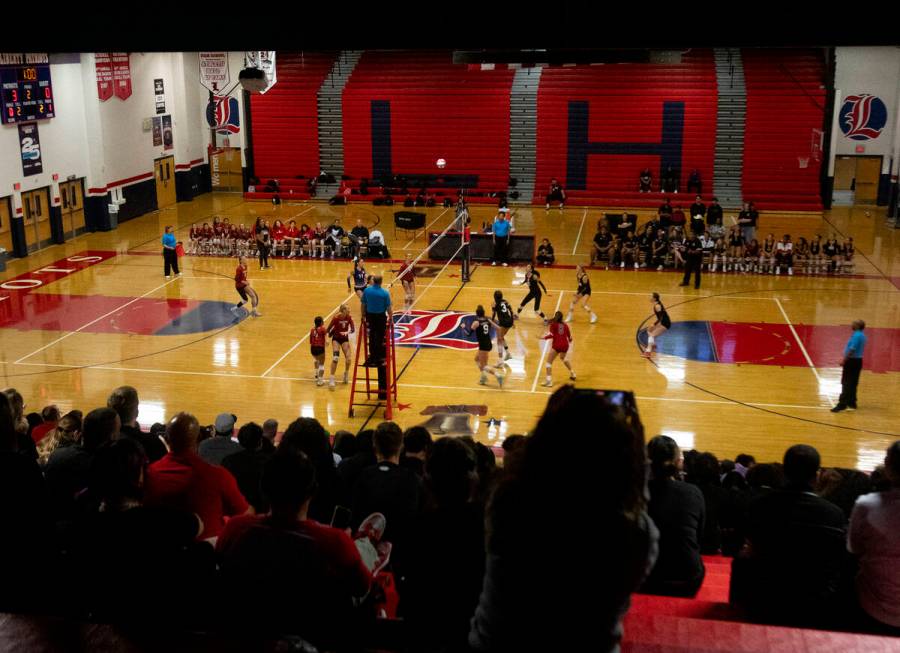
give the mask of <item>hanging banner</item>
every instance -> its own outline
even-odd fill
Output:
[[[230,77],[227,52],[201,52],[199,55],[200,83],[211,92],[216,94],[221,92],[227,87],[230,82]]]
[[[162,131],[162,121],[160,117],[153,117],[152,122],[153,144],[155,147],[162,146],[163,142]]]
[[[165,106],[164,83],[163,79],[154,79],[154,90],[155,98],[156,114],[164,114],[166,111]]]
[[[36,123],[22,123],[18,124],[19,132],[20,151],[24,176],[28,176],[42,173],[42,160],[39,137],[38,124]]]
[[[171,115],[164,115],[162,118],[162,132],[164,148],[166,150],[172,150],[174,147],[173,141],[172,122]]]
[[[130,57],[129,53],[115,53],[111,53],[112,59],[114,90],[115,95],[122,100],[126,100],[132,95],[132,85],[130,69]]]
[[[114,95],[113,84],[112,59],[109,53],[95,53],[95,66],[98,90],[98,97],[101,102],[106,101]]]
[[[239,104],[236,98],[225,96],[213,96],[212,100],[208,104],[206,110],[206,118],[210,127],[215,129],[217,133],[225,135],[240,133]]]
[[[260,92],[264,94],[274,86],[277,81],[275,62],[276,51],[245,51],[246,66],[250,68],[257,68],[263,71],[268,81],[266,89]]]

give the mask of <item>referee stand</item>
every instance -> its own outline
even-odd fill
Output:
[[[353,417],[356,405],[377,409],[384,403],[384,419],[390,421],[393,417],[393,408],[397,401],[397,379],[393,327],[393,315],[391,311],[387,317],[387,327],[385,331],[385,359],[384,364],[374,367],[365,366],[365,361],[369,360],[368,323],[364,316],[358,333],[353,376],[350,391],[349,417]],[[373,378],[372,369],[377,372]],[[364,388],[358,388],[363,382]],[[359,362],[363,355],[363,363]],[[361,397],[365,392],[365,400]]]

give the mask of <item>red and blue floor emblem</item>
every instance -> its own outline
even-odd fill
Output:
[[[659,353],[696,361],[732,364],[743,364],[806,367],[809,363],[797,341],[798,337],[815,367],[839,367],[850,332],[849,325],[794,325],[795,337],[789,324],[713,321],[681,321],[673,323],[671,329],[655,340]],[[868,340],[864,358],[864,369],[875,372],[900,372],[900,329],[867,327],[865,331]],[[638,340],[642,346],[646,346],[646,333],[641,333]]]

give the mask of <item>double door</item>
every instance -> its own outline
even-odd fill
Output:
[[[63,231],[67,240],[74,237],[85,230],[83,180],[79,179],[60,183],[59,187],[61,204]]]
[[[835,158],[834,191],[855,191],[854,198],[854,203],[864,205],[877,203],[878,190],[882,167],[882,156],[839,156]]]
[[[42,188],[31,191],[21,193],[25,238],[29,252],[37,250],[52,244],[51,234],[49,188]]]

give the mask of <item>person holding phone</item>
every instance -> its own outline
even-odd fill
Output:
[[[570,372],[570,380],[576,380],[576,376],[570,362],[567,358],[569,347],[573,340],[568,326],[563,319],[563,315],[561,311],[556,311],[548,326],[548,333],[541,337],[541,339],[552,339],[552,349],[548,357],[546,364],[546,379],[543,385],[550,388],[553,384],[552,379],[552,364],[558,356],[563,363]]]

